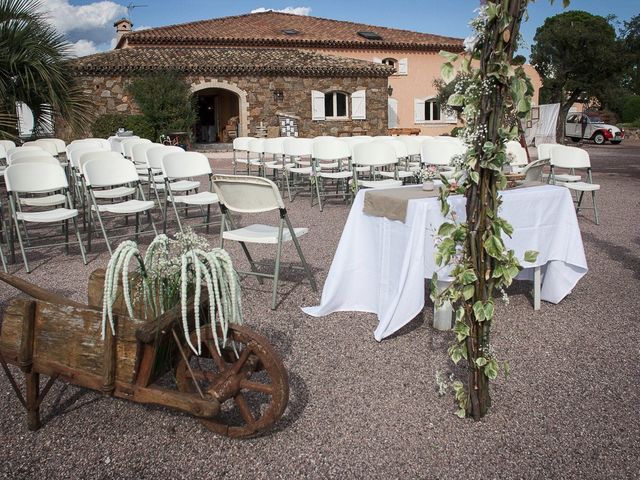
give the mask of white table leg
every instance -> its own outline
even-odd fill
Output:
[[[540,266],[534,267],[534,310],[540,310],[541,306],[541,273]]]
[[[450,330],[452,327],[452,321],[453,315],[452,306],[450,302],[446,301],[439,307],[434,306],[433,327],[438,330]],[[437,285],[438,291],[444,290],[450,283],[450,282],[438,280]]]

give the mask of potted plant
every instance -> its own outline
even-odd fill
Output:
[[[438,177],[438,173],[436,165],[427,165],[418,171],[417,174],[418,179],[422,182],[422,189],[426,191],[430,191],[434,190],[434,180]]]

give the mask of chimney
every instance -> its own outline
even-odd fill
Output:
[[[123,18],[114,23],[114,27],[116,28],[116,33],[117,35],[116,40],[116,44],[119,43],[123,35],[128,33],[132,31],[132,27],[133,25],[129,19]]]

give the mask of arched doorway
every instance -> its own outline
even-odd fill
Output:
[[[195,128],[196,142],[201,143],[230,142],[238,135],[239,117],[239,99],[238,95],[231,91],[223,88],[205,88],[195,92],[196,106],[198,117]]]

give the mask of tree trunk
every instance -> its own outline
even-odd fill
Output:
[[[572,93],[569,97],[560,103],[560,107],[556,127],[556,142],[559,144],[565,144],[565,125],[567,116],[572,105],[576,102],[582,92],[578,91]]]
[[[476,359],[484,356],[484,351],[489,347],[490,321],[481,322],[476,319],[473,310],[473,305],[478,301],[485,302],[492,298],[492,290],[488,281],[496,261],[484,251],[485,234],[489,226],[488,211],[498,211],[497,172],[480,166],[486,155],[480,142],[476,142],[475,148],[478,160],[475,169],[479,174],[479,180],[477,184],[472,183],[466,192],[467,201],[466,209],[469,232],[466,242],[465,249],[477,278],[473,298],[464,304],[470,334],[466,342],[469,365],[467,415],[477,420],[486,414],[491,404],[489,388],[489,380],[483,369],[477,366]],[[491,63],[495,52],[505,52],[510,63],[516,48],[519,28],[528,0],[500,0],[501,11],[509,13],[510,21],[507,27],[503,29],[495,20],[488,26],[480,60],[480,79],[484,81],[491,78],[495,64]],[[481,96],[481,109],[476,124],[486,126],[486,140],[497,144],[501,141],[499,132],[504,116],[504,101],[508,93],[508,85],[499,82],[497,86]]]

